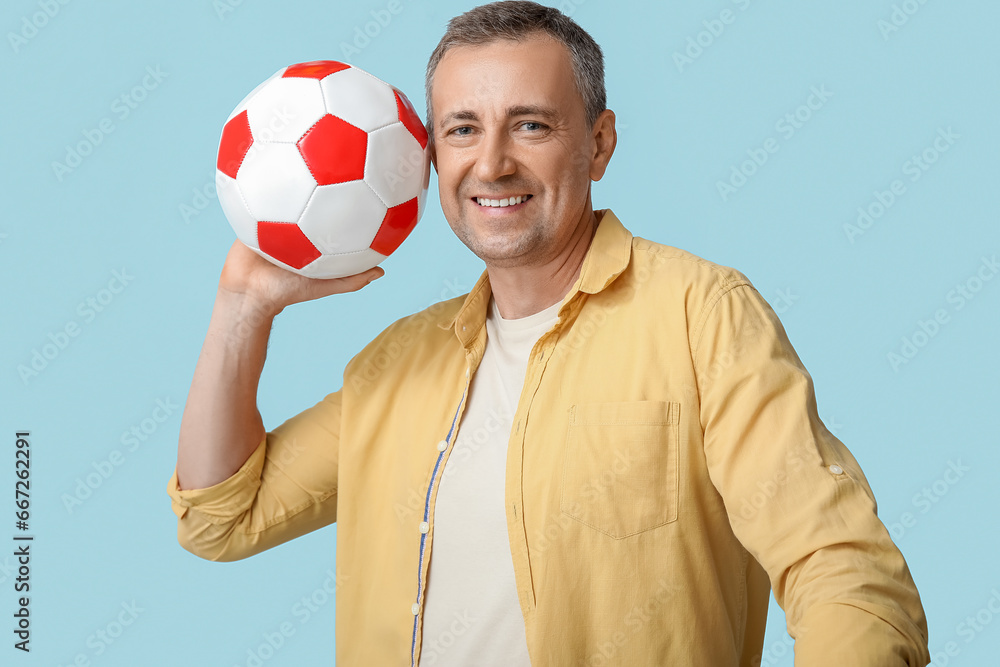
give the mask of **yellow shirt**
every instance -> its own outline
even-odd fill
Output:
[[[513,568],[533,666],[747,666],[759,664],[770,587],[786,615],[798,665],[925,665],[928,661],[926,617],[907,565],[877,516],[874,497],[856,460],[818,418],[812,383],[774,313],[743,274],[674,248],[634,238],[609,210],[596,212],[601,220],[577,281],[561,304],[559,322],[533,347],[509,440],[506,471],[506,513]],[[343,388],[271,431],[234,476],[207,489],[179,490],[175,472],[168,485],[182,546],[205,559],[224,561],[243,558],[337,521],[337,664],[346,667],[414,666],[420,655],[422,606],[433,544],[435,495],[485,342],[490,286],[485,273],[467,296],[444,302],[392,324],[346,366]]]

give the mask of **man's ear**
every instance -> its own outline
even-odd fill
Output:
[[[428,146],[430,153],[430,157],[435,173],[437,173],[436,154],[436,145],[433,138],[433,135],[429,133],[428,136]]]
[[[592,131],[592,138],[594,147],[590,162],[590,179],[598,182],[603,176],[615,149],[617,141],[617,136],[615,126],[615,113],[609,109],[605,109],[598,117],[594,124]]]

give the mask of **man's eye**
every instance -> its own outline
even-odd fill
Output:
[[[463,126],[452,129],[449,133],[460,136],[467,136],[472,133],[472,128],[467,126]]]
[[[532,121],[528,121],[522,124],[522,126],[525,129],[529,131],[538,131],[544,129],[545,126],[541,123]]]

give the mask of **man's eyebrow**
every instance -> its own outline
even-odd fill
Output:
[[[442,128],[450,122],[459,120],[474,121],[478,121],[478,115],[474,112],[470,110],[462,110],[445,115],[441,120],[438,127]]]
[[[540,105],[516,105],[507,108],[505,114],[507,118],[512,118],[522,116],[537,116],[551,121],[558,117],[557,111],[553,108]],[[461,110],[445,115],[441,120],[439,124],[441,128],[453,121],[478,121],[479,117],[477,113],[471,110]]]
[[[506,110],[506,116],[509,118],[521,116],[536,116],[544,118],[548,120],[554,120],[558,115],[557,111],[553,108],[539,105],[518,105],[510,107]]]

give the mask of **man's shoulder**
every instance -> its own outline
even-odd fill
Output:
[[[632,237],[632,263],[636,280],[642,280],[647,274],[658,288],[679,289],[686,294],[695,293],[705,298],[717,297],[735,287],[744,286],[753,287],[748,277],[735,268],[714,262],[686,250],[638,237]]]
[[[355,361],[368,359],[383,355],[397,357],[402,352],[441,346],[454,338],[454,331],[446,325],[455,319],[464,301],[465,294],[448,300],[437,302],[419,311],[400,318],[390,324],[377,336],[355,357]]]
[[[638,237],[633,237],[629,277],[625,285],[632,284],[635,290],[634,303],[644,312],[672,313],[686,327],[691,350],[697,349],[703,333],[714,314],[722,327],[731,327],[733,321],[757,321],[769,308],[747,276],[735,268],[710,261],[691,252]]]
[[[405,316],[398,319],[388,326],[372,343],[376,343],[381,339],[404,339],[417,338],[430,340],[454,338],[453,330],[448,324],[453,322],[468,295],[464,294],[447,300],[436,302],[421,310]]]

